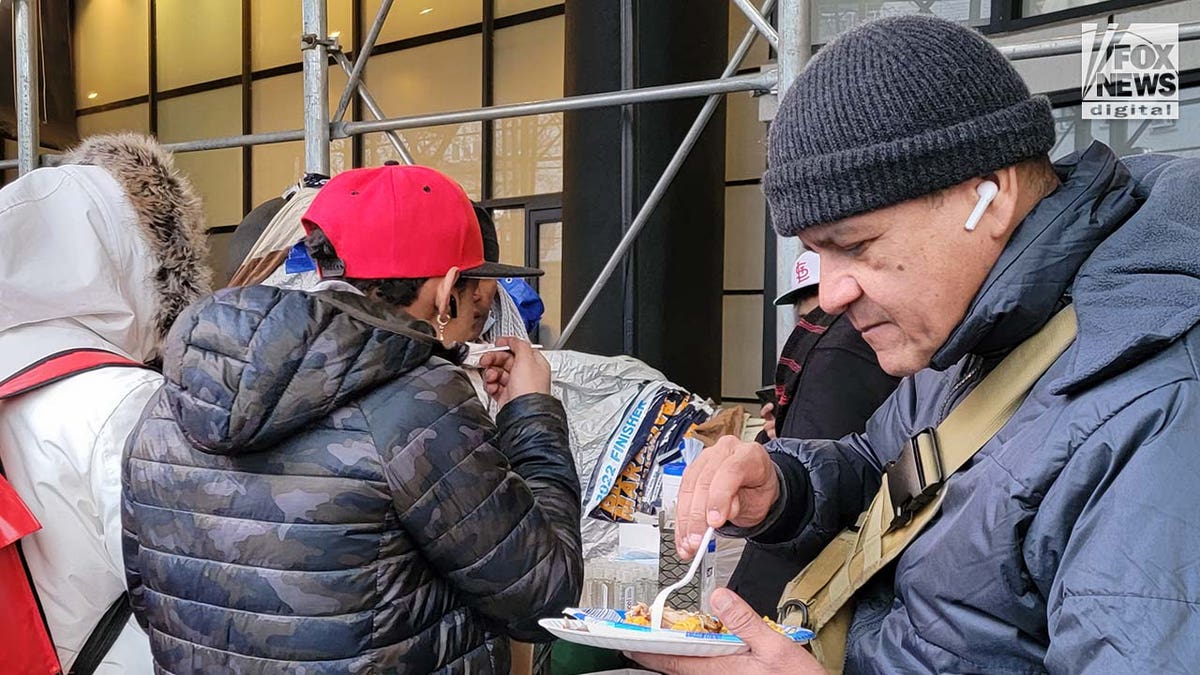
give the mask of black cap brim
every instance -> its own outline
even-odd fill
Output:
[[[539,269],[505,264],[494,262],[486,262],[481,265],[471,269],[462,271],[459,275],[465,278],[484,279],[526,278],[543,276],[545,272]]]

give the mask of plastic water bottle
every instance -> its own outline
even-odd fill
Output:
[[[682,462],[672,462],[662,466],[662,478],[661,501],[663,509],[668,515],[668,521],[673,530],[676,503],[686,465]]]

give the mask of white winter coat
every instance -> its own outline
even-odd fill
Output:
[[[83,165],[38,169],[0,190],[0,381],[53,353],[80,348],[103,349],[144,363],[153,360],[174,315],[208,286],[199,205],[187,184],[173,173],[170,157],[146,138],[119,136],[91,140],[67,159]],[[67,671],[99,619],[126,588],[120,545],[121,459],[126,439],[162,378],[152,370],[110,367],[82,373],[0,403],[0,456],[6,476],[43,527],[21,542],[63,669]],[[97,673],[152,673],[148,639],[132,617]]]

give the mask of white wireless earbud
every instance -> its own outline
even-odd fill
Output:
[[[986,179],[977,186],[977,192],[979,199],[965,224],[966,231],[974,231],[988,206],[997,194],[999,189],[996,183]]]

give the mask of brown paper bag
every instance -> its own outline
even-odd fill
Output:
[[[740,405],[721,409],[705,423],[696,426],[691,435],[702,442],[706,448],[714,445],[722,436],[730,436],[741,437],[746,415]]]

